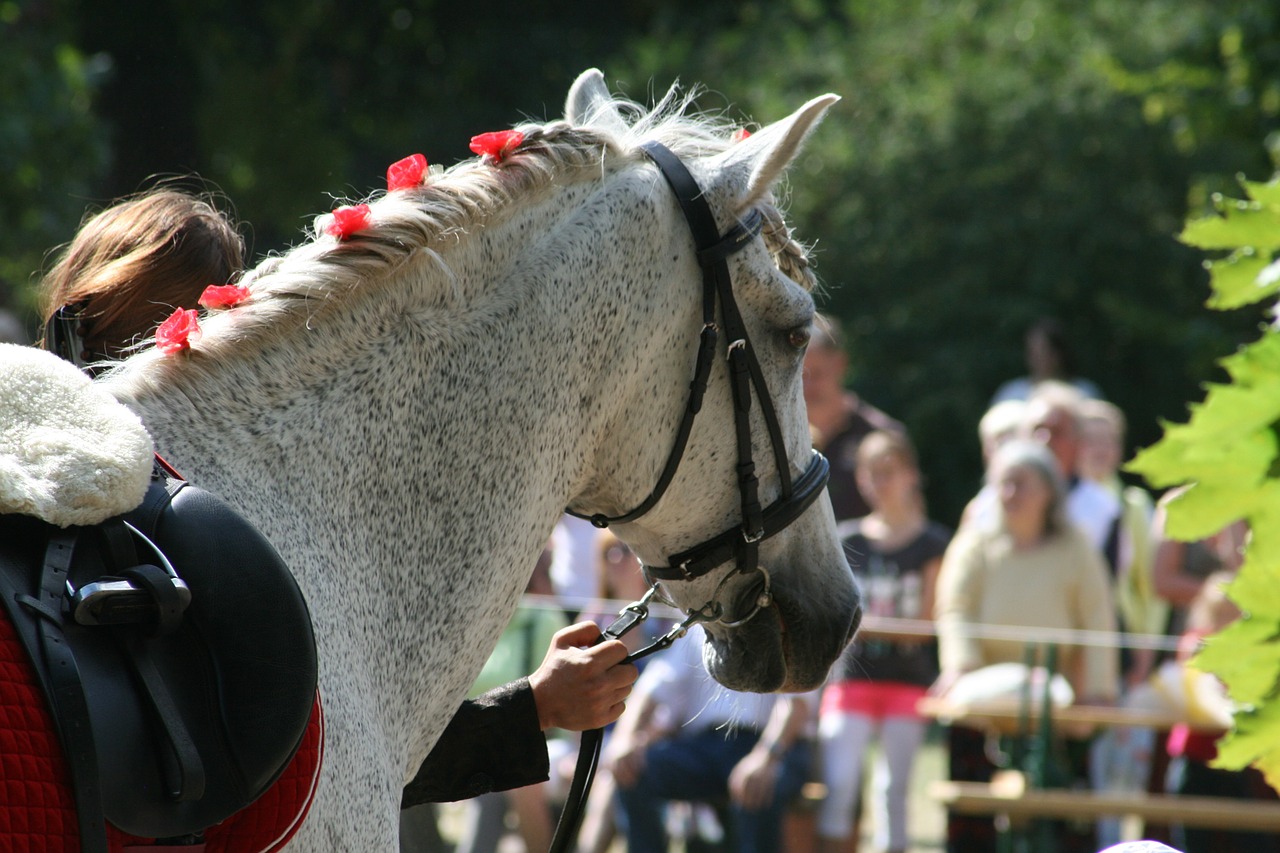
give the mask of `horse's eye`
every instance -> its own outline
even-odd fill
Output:
[[[808,325],[793,328],[788,333],[788,343],[796,349],[802,349],[808,345],[811,333]]]

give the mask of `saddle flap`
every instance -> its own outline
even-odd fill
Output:
[[[98,766],[103,814],[112,825],[134,836],[154,838],[188,835],[219,823],[260,796],[282,772],[302,740],[315,699],[317,665],[310,617],[298,586],[274,549],[256,529],[213,495],[180,481],[152,484],[142,505],[123,518],[160,549],[190,592],[190,600],[168,631],[156,631],[154,622],[131,625],[86,625],[75,621],[70,600],[60,627],[74,654],[86,700]],[[121,573],[91,528],[80,530],[67,581],[74,591]],[[29,590],[39,584],[38,537],[28,517],[0,516],[0,542],[6,528],[28,540],[22,569],[8,571],[11,584]],[[33,663],[44,681],[43,663],[35,653]],[[18,611],[15,622],[36,618]]]

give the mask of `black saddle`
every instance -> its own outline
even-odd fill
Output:
[[[58,528],[29,516],[0,515],[0,596],[44,688],[71,771],[84,851],[107,850],[103,818],[127,834],[172,840],[196,835],[251,803],[281,774],[300,744],[316,697],[317,663],[310,617],[303,597],[283,561],[260,533],[218,498],[183,481],[157,475],[140,506],[128,514],[91,527]]]

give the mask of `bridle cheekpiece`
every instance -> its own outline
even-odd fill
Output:
[[[733,626],[746,621],[772,602],[769,574],[759,563],[759,545],[794,522],[819,497],[829,478],[829,463],[816,449],[803,473],[793,482],[784,439],[771,396],[733,292],[727,259],[758,237],[764,220],[757,208],[722,236],[703,192],[680,158],[660,143],[649,141],[640,145],[672,189],[691,230],[702,275],[702,328],[688,400],[670,453],[651,493],[631,511],[614,516],[566,511],[601,528],[635,520],[651,510],[667,490],[682,459],[696,415],[701,409],[721,331],[725,336],[738,456],[737,475],[741,512],[740,524],[672,556],[668,566],[643,565],[643,569],[652,589],[658,589],[663,581],[693,581],[733,558],[737,563],[736,571],[725,576],[709,603],[687,614],[695,621],[720,621]],[[753,451],[750,414],[753,388],[769,435],[781,487],[778,499],[766,508],[761,508]],[[763,584],[750,612],[731,620],[716,598],[730,576],[760,572]],[[718,302],[721,321],[715,317]]]

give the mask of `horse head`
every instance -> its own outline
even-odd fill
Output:
[[[645,127],[630,125],[597,71],[588,71],[575,83],[566,104],[566,120],[633,142],[632,156],[642,161],[650,197],[666,224],[667,243],[657,250],[662,282],[685,296],[656,295],[654,301],[678,306],[684,316],[667,317],[657,335],[668,341],[661,362],[647,365],[646,380],[620,389],[614,431],[600,440],[594,480],[575,497],[570,510],[602,525],[609,522],[636,551],[669,600],[707,624],[706,663],[709,672],[728,688],[761,692],[806,690],[818,686],[855,631],[860,617],[858,593],[841,549],[825,488],[826,461],[813,452],[801,385],[802,361],[815,311],[812,272],[773,203],[772,190],[836,96],[830,94],[810,101],[790,116],[749,135],[681,138],[679,122],[663,122],[664,139],[645,138]],[[691,373],[707,390],[691,403],[669,389],[689,387]],[[725,265],[719,273],[711,269],[721,255]]]

